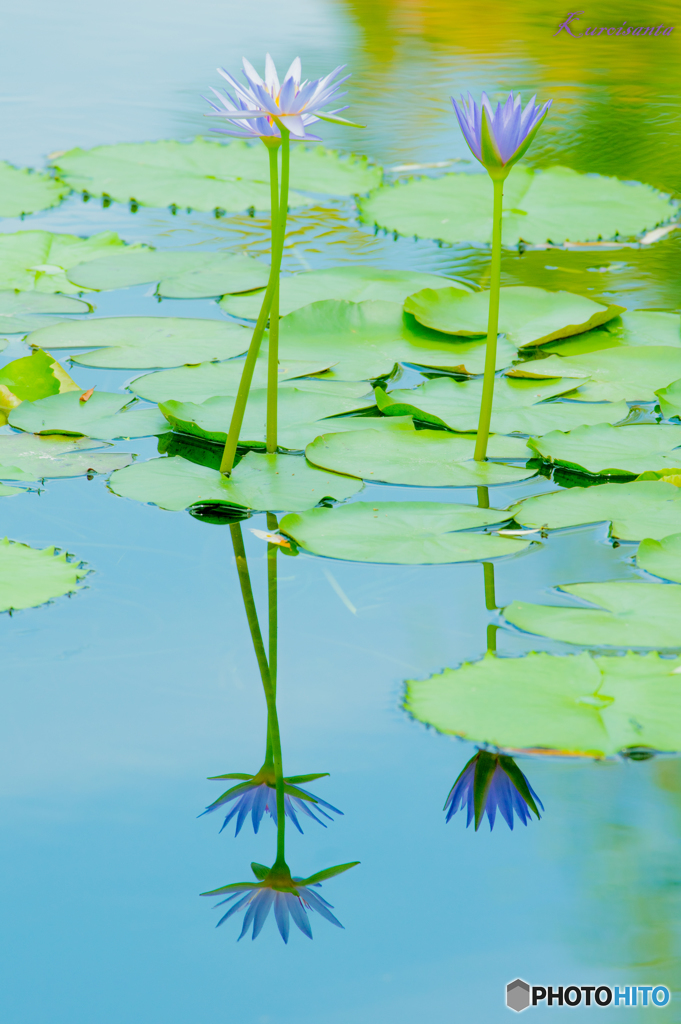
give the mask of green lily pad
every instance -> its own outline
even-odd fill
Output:
[[[56,394],[80,389],[54,358],[48,353],[38,348],[29,356],[12,361],[0,369],[0,415],[5,421],[9,413],[26,399],[32,401]]]
[[[675,451],[681,444],[681,427],[668,424],[650,424],[615,427],[608,423],[600,423],[590,426],[581,426],[565,433],[557,429],[539,438],[531,438],[527,445],[546,460],[593,475],[636,475],[646,471],[681,465],[681,451]]]
[[[625,401],[634,402],[655,401],[657,391],[681,377],[681,349],[665,346],[612,348],[576,356],[563,357],[555,355],[518,364],[508,371],[508,375],[538,379],[557,376],[589,379],[572,398],[591,402],[606,401]]]
[[[23,492],[22,488],[11,487],[4,484],[0,483],[0,497],[5,496],[13,496]]]
[[[611,535],[621,540],[636,541],[646,538],[660,539],[681,530],[681,490],[672,484],[661,481],[635,481],[623,484],[609,484],[585,488],[578,487],[530,497],[511,507],[510,512],[519,525],[536,528],[558,529],[606,521],[612,522]]]
[[[48,175],[22,168],[17,168],[4,161],[0,161],[0,217],[18,217],[57,206],[71,190],[69,186],[60,181],[55,180]]]
[[[141,205],[160,207],[173,205],[208,211],[216,209],[235,212],[252,207],[268,211],[270,205],[268,157],[264,146],[237,141],[226,144],[197,138],[190,143],[167,141],[99,146],[87,151],[76,149],[54,158],[52,162],[59,174],[72,188],[127,203],[130,199]],[[370,166],[366,158],[346,157],[320,147],[308,150],[297,146],[292,148],[290,206],[297,206],[307,202],[295,190],[300,189],[333,194],[352,194],[367,191],[380,183],[381,169]]]
[[[312,304],[281,318],[279,341],[281,358],[305,360],[326,357],[331,365],[330,377],[341,380],[370,380],[389,375],[396,363],[403,362],[465,374],[478,374],[484,372],[485,341],[463,342],[421,326],[396,303],[376,300],[357,303],[341,300],[326,300]],[[498,345],[496,365],[498,369],[508,367],[517,354],[515,348],[502,339]]]
[[[6,539],[0,541],[0,611],[17,610],[41,605],[53,599],[76,591],[81,588],[80,580],[88,573],[76,563],[67,562],[66,554],[56,555],[54,547],[40,550]]]
[[[681,648],[681,586],[669,584],[632,581],[597,582],[561,586],[559,590],[598,607],[584,608],[572,606],[548,606],[515,601],[503,610],[505,620],[525,631],[565,642],[590,646],[609,646],[631,648]]]
[[[68,275],[71,282],[85,288],[96,290],[118,289],[156,281],[160,282],[159,293],[168,297],[193,298],[214,296],[260,288],[267,283],[269,272],[267,265],[247,255],[217,252],[167,251],[134,248],[122,250],[118,253],[77,266]]]
[[[681,533],[676,533],[659,540],[647,538],[642,541],[639,547],[636,558],[636,565],[655,576],[681,583]]]
[[[123,247],[123,243],[115,232],[104,232],[87,238],[44,231],[23,231],[9,234],[0,234],[0,289],[32,290],[45,293],[63,292],[71,294],[80,290],[66,278],[66,273],[77,265],[109,254]]]
[[[22,433],[0,434],[0,479],[35,481],[48,478],[69,477],[96,473],[103,474],[130,464],[134,457],[129,454],[101,451],[102,445],[88,438],[65,438],[50,435],[45,436]],[[96,447],[100,451],[91,451]]]
[[[436,674],[425,680],[408,680],[404,707],[414,718],[442,732],[507,749],[543,749],[594,756],[609,756],[627,748],[643,746],[665,751],[681,750],[681,684],[677,678],[681,659],[660,658],[657,653],[644,655],[629,653],[622,657],[594,657],[587,653],[564,656],[533,652],[521,658],[502,658],[489,652],[482,660]]]
[[[421,289],[427,288],[454,287],[468,293],[467,287],[442,276],[417,272],[383,269],[372,266],[348,265],[348,266],[309,271],[280,278],[280,315],[284,316],[307,305],[325,300],[346,300],[354,302],[377,300],[402,304],[409,295]],[[226,313],[244,319],[257,319],[261,307],[263,292],[240,296],[227,296],[219,303]]]
[[[537,244],[549,241],[560,244],[567,240],[576,241],[635,237],[675,217],[679,209],[667,196],[643,183],[628,184],[614,178],[582,173],[560,166],[534,171],[522,165],[516,166],[504,184],[503,243],[509,247],[520,241]],[[457,173],[436,179],[424,178],[378,189],[360,203],[361,219],[407,236],[416,236],[452,242],[464,241],[490,243],[492,232],[492,184],[487,174]]]
[[[79,400],[83,392],[79,390],[51,396],[34,402],[25,401],[10,413],[9,424],[24,431],[39,434],[81,435],[102,439],[141,437],[162,433],[168,430],[164,417],[154,408],[130,408],[137,401],[120,394],[95,391],[84,403]]]
[[[333,383],[304,390],[295,387],[279,388],[277,417],[279,444],[283,447],[294,447],[300,450],[321,431],[311,433],[304,429],[302,444],[288,445],[290,431],[297,432],[301,427],[327,417],[374,407],[373,391],[364,400],[353,394],[333,393]],[[161,403],[159,408],[174,430],[224,444],[235,403],[235,396],[217,396],[199,404],[170,401]],[[252,389],[249,394],[239,440],[241,444],[251,447],[265,445],[267,390],[263,389]],[[327,430],[333,429],[333,421],[327,421]]]
[[[479,486],[513,482],[534,476],[536,470],[490,462],[475,462],[473,458],[475,439],[435,430],[415,430],[411,424],[396,424],[393,429],[352,431],[347,433],[334,433],[331,424],[328,433],[319,437],[306,448],[308,461],[330,470],[360,477],[368,481],[423,486]],[[521,439],[492,435],[488,448],[488,458],[515,459],[528,457],[527,447]]]
[[[203,505],[213,503],[260,511],[304,511],[326,498],[342,501],[361,490],[363,486],[359,480],[337,474],[320,471],[300,456],[281,454],[274,455],[249,453],[235,467],[230,478],[224,477],[217,471],[176,456],[135,463],[127,468],[113,473],[108,486],[116,494],[174,511],[179,511],[198,504]]]
[[[681,319],[678,314],[640,310],[635,310],[614,318],[600,327],[573,338],[552,342],[543,347],[542,352],[564,356],[579,356],[587,353],[625,346],[665,346],[681,348]]]
[[[29,336],[29,343],[52,349],[80,349],[100,346],[99,350],[73,356],[73,361],[86,366],[95,367],[140,369],[198,363],[208,360],[221,360],[245,353],[250,340],[250,332],[220,320],[167,317],[114,317],[80,321],[68,321],[36,331]]]
[[[92,308],[88,303],[63,295],[34,292],[0,291],[0,334],[26,333],[56,321],[45,314],[82,314],[90,312]]]
[[[568,429],[585,423],[616,422],[626,417],[629,411],[626,403],[548,402],[542,400],[572,389],[574,380],[564,380],[540,382],[503,377],[495,382],[491,429],[497,433],[543,434],[557,427]],[[422,422],[428,422],[458,431],[473,431],[477,429],[481,400],[482,380],[458,381],[443,377],[431,380],[411,390],[395,389],[387,393],[379,387],[375,392],[378,408],[386,415],[410,415]]]
[[[210,398],[220,395],[236,395],[244,367],[244,360],[236,359],[223,362],[207,362],[149,373],[135,379],[127,385],[134,394],[149,401],[164,402],[172,399],[183,402],[201,403]],[[287,360],[279,362],[278,375],[280,385],[286,385],[294,379],[322,372],[330,365],[329,360],[320,357],[316,360]],[[255,389],[266,388],[268,365],[267,344],[262,347],[256,363],[251,387]],[[361,387],[361,394],[366,393],[368,387],[361,382],[357,386]],[[303,381],[297,381],[295,386],[303,386]]]
[[[514,286],[500,288],[500,310],[499,331],[506,334],[508,340],[518,348],[541,345],[550,341],[582,333],[602,324],[622,313],[626,307],[615,305],[605,305],[566,291],[551,292],[544,289],[526,286]],[[489,308],[489,292],[463,293],[459,288],[427,288],[408,297],[403,308],[424,325],[438,331],[455,335],[473,336],[486,334]]]
[[[667,418],[681,418],[681,379],[673,382],[665,388],[660,388],[655,394],[659,404],[662,415]]]
[[[426,502],[355,502],[335,509],[315,508],[298,515],[287,515],[280,524],[280,530],[306,550],[322,556],[353,561],[402,564],[439,564],[493,558],[517,553],[529,547],[528,542],[473,532],[453,532],[504,522],[506,513],[493,509],[481,509],[469,505]]]

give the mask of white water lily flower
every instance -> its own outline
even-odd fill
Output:
[[[339,66],[330,74],[314,81],[301,81],[301,58],[294,59],[281,85],[272,58],[266,54],[264,81],[247,60],[243,59],[243,72],[248,84],[245,88],[223,68],[217,70],[233,88],[235,96],[212,89],[221,106],[208,99],[213,111],[206,116],[222,117],[233,124],[233,129],[214,129],[219,132],[244,138],[263,137],[280,137],[280,125],[288,130],[294,139],[319,139],[307,132],[308,126],[318,120],[360,127],[337,115],[344,107],[329,111],[322,111],[322,107],[337,95],[337,90],[350,76],[334,81],[344,66]]]

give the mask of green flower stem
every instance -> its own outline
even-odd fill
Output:
[[[271,747],[276,786],[277,816],[277,852],[275,866],[285,866],[285,801],[283,767],[280,734],[276,703],[276,694],[269,667],[255,605],[241,529],[241,524],[237,522],[230,525],[230,529],[243,600],[250,632],[263,686],[268,711],[268,743]]]
[[[276,453],[277,447],[278,350],[279,322],[279,276],[277,280],[272,300],[269,318],[270,324],[267,387],[266,438],[266,453]],[[276,246],[275,234],[278,226],[280,205],[277,162],[278,150],[272,147],[269,151],[270,161],[271,221],[272,228],[271,251],[273,252]],[[288,193],[289,140],[287,135],[282,151],[282,201],[283,197],[284,176],[286,178],[286,197]]]
[[[503,179],[493,179],[494,194],[492,247],[490,277],[490,289],[488,327],[481,407],[474,456],[475,461],[485,461],[491,420],[495,374],[499,310],[501,250]]]
[[[269,279],[244,366],[219,471],[228,477],[232,472],[245,410],[257,358],[275,294],[278,289],[285,234],[288,205],[288,169],[289,131],[280,125],[282,152],[281,194],[276,215],[272,214],[272,231],[271,264]],[[272,151],[277,154],[277,149],[269,144],[268,148],[270,152],[270,167],[272,167]],[[270,367],[273,354],[270,349]],[[276,390],[273,399],[276,404]],[[268,420],[269,418],[269,398],[268,400]]]
[[[268,578],[268,660],[271,680],[276,696],[277,664],[277,631],[278,627],[277,608],[277,561],[278,545],[268,543],[267,554]],[[269,714],[268,716],[267,745],[265,762],[269,765],[273,765],[272,747],[269,728]],[[275,514],[267,512],[267,527],[269,531],[278,531],[278,522]]]

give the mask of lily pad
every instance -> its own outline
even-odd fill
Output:
[[[483,533],[469,532],[472,528],[505,522],[506,512],[494,509],[481,509],[469,505],[428,502],[355,502],[335,509],[315,508],[298,515],[287,515],[280,524],[280,530],[306,550],[322,556],[353,561],[402,564],[439,564],[493,558],[517,553],[527,548],[529,544]]]
[[[579,487],[542,494],[524,499],[509,510],[519,524],[526,527],[557,529],[607,521],[612,522],[611,535],[621,540],[636,541],[646,538],[661,539],[671,534],[681,531],[681,490],[672,484],[661,481],[636,481],[622,484],[608,484],[585,488]]]
[[[560,244],[567,240],[576,241],[635,237],[675,217],[679,208],[669,201],[669,197],[642,183],[629,184],[614,178],[582,173],[560,166],[534,171],[523,165],[515,167],[504,185],[503,243],[509,247],[520,241],[537,244],[549,241]],[[416,236],[452,242],[464,241],[490,243],[492,234],[492,183],[486,174],[459,174],[446,174],[439,179],[425,178],[378,189],[360,203],[361,219],[407,236]]]
[[[368,481],[423,486],[479,486],[513,482],[534,476],[536,470],[491,462],[475,462],[473,458],[475,439],[436,430],[415,430],[411,424],[396,424],[393,430],[366,430],[332,434],[333,426],[305,449],[308,460],[327,469],[360,477]],[[523,440],[492,434],[488,448],[488,458],[519,459],[527,457],[528,451]]]
[[[642,541],[639,547],[636,558],[636,565],[655,576],[681,583],[681,533],[676,533],[659,540],[647,538]]]
[[[4,484],[0,483],[0,497],[7,496],[13,496],[23,492],[22,488],[11,487]]]
[[[497,433],[543,434],[556,427],[571,428],[585,423],[616,422],[626,417],[629,411],[626,403],[547,402],[542,400],[572,389],[574,380],[532,381],[503,377],[495,382],[491,429]],[[428,422],[458,431],[471,431],[477,429],[481,400],[482,380],[458,381],[443,377],[431,380],[411,390],[396,389],[386,393],[379,387],[375,392],[378,408],[386,415],[410,415],[422,422]]]
[[[26,333],[56,321],[45,314],[82,314],[90,312],[92,308],[88,303],[63,295],[34,292],[0,291],[0,334]]]
[[[237,141],[226,144],[197,138],[190,143],[167,141],[99,146],[87,151],[76,149],[54,158],[53,163],[61,177],[74,189],[126,203],[131,200],[141,205],[160,207],[173,205],[208,211],[216,209],[233,212],[253,207],[268,211],[270,202],[267,153],[264,146]],[[370,167],[366,158],[342,157],[330,150],[292,147],[290,206],[300,205],[306,201],[294,190],[301,189],[331,194],[350,194],[365,192],[380,183],[381,168]]]
[[[56,555],[54,547],[40,550],[6,539],[0,541],[0,611],[17,610],[41,605],[53,599],[76,591],[81,588],[80,580],[88,573],[76,563],[67,562],[66,554]]]
[[[505,620],[525,631],[565,642],[590,646],[609,646],[629,648],[681,648],[681,585],[630,581],[599,582],[561,586],[559,590],[597,607],[583,608],[572,606],[550,606],[514,601],[503,612]]]
[[[423,681],[408,680],[404,707],[414,718],[443,732],[506,749],[544,749],[594,756],[608,756],[626,748],[643,746],[665,751],[681,750],[681,682],[678,677],[681,659],[660,658],[657,653],[644,655],[629,653],[622,657],[594,657],[587,653],[564,656],[533,652],[521,658],[502,658],[489,652],[482,660],[436,674]]]
[[[297,432],[299,428],[327,417],[374,407],[373,391],[364,400],[355,395],[333,394],[331,383],[324,386],[305,390],[293,387],[281,388],[278,395],[278,437],[280,446],[301,449],[319,433],[319,429],[305,430],[301,444],[291,445],[287,443],[291,431]],[[162,403],[159,408],[174,430],[224,444],[235,403],[235,396],[217,396],[199,404],[170,401]],[[267,390],[263,389],[252,389],[249,394],[239,441],[244,446],[260,446],[265,444]],[[327,421],[327,430],[333,430],[333,421]]]
[[[668,424],[631,425],[616,427],[608,423],[600,423],[590,426],[581,426],[565,433],[557,429],[539,438],[531,438],[527,445],[546,460],[593,475],[636,475],[645,471],[681,466],[681,451],[675,451],[681,444],[681,427]]]
[[[129,454],[101,451],[102,445],[87,438],[71,438],[67,440],[62,437],[12,433],[0,435],[0,479],[35,481],[43,479],[107,473],[131,464],[134,457]],[[96,447],[101,450],[97,451],[89,450]]]
[[[337,474],[320,471],[300,456],[280,454],[273,455],[249,453],[235,467],[230,478],[226,478],[217,471],[176,456],[135,463],[127,468],[113,473],[108,486],[116,494],[176,512],[198,504],[203,505],[213,503],[260,511],[304,511],[326,498],[341,501],[358,492],[363,486],[359,480]]]
[[[665,346],[681,348],[681,319],[678,314],[641,310],[634,310],[618,316],[599,327],[576,337],[549,343],[541,351],[562,356],[579,356],[587,353],[625,346]]]
[[[538,379],[557,376],[589,379],[572,398],[587,401],[617,401],[642,402],[655,400],[657,391],[681,377],[681,349],[665,346],[612,348],[576,356],[563,357],[556,355],[517,364],[507,373],[511,376]]]
[[[0,416],[5,422],[10,411],[26,400],[34,400],[56,394],[80,389],[55,359],[48,353],[36,348],[30,356],[17,359],[0,368]]]
[[[244,329],[219,320],[166,317],[114,317],[80,321],[68,321],[36,331],[28,337],[29,343],[50,348],[82,349],[100,346],[99,351],[92,351],[72,357],[73,361],[85,366],[113,368],[154,368],[225,359],[241,354],[248,348],[250,333]]]
[[[500,288],[500,312],[499,329],[515,347],[537,346],[553,340],[579,334],[609,321],[624,311],[625,307],[614,305],[605,305],[566,291],[551,292],[544,289],[526,286],[514,286]],[[426,288],[408,297],[403,308],[424,325],[438,331],[455,335],[473,336],[486,334],[489,308],[489,291],[465,294],[459,288]]]
[[[478,374],[484,371],[485,341],[463,342],[421,326],[396,303],[376,300],[357,303],[341,300],[326,300],[311,304],[284,317],[280,322],[279,344],[282,359],[310,360],[325,357],[332,364],[329,376],[341,380],[371,380],[389,375],[396,363],[403,362],[465,374]],[[515,347],[502,340],[497,349],[497,369],[509,366],[516,354]]]
[[[240,292],[260,288],[268,282],[269,266],[247,255],[217,252],[169,251],[136,248],[122,250],[115,254],[80,265],[69,273],[69,281],[82,287],[95,290],[119,289],[156,281],[160,282],[159,293],[168,297],[191,298],[216,296],[231,292]]]
[[[677,419],[681,418],[681,380],[676,380],[666,387],[654,392],[658,401],[662,415],[667,418],[673,418]]]
[[[63,292],[69,294],[81,290],[67,279],[66,273],[80,263],[87,262],[122,248],[124,244],[115,232],[107,231],[84,239],[74,235],[53,233],[46,231],[22,231],[17,233],[0,234],[0,289],[34,290],[45,293]]]
[[[130,408],[137,401],[120,394],[95,391],[84,403],[79,400],[84,392],[79,390],[51,396],[34,402],[25,401],[10,413],[9,424],[19,429],[36,434],[82,435],[102,439],[141,437],[164,433],[168,428],[165,419],[156,408]]]
[[[18,217],[57,206],[71,190],[69,186],[44,174],[24,168],[17,168],[4,161],[0,161],[0,217]]]
[[[377,300],[402,304],[408,295],[425,288],[455,287],[467,293],[470,289],[466,286],[442,276],[417,272],[383,269],[373,266],[349,265],[348,266],[309,271],[291,276],[282,276],[280,284],[280,315],[284,316],[302,307],[324,300],[346,300],[354,302]],[[257,319],[261,306],[263,292],[240,296],[227,296],[219,303],[226,312],[243,319]]]
[[[149,373],[135,379],[127,385],[134,394],[149,401],[164,402],[172,399],[183,402],[201,403],[210,398],[220,395],[236,395],[243,371],[244,361],[235,359],[224,362],[207,362]],[[329,360],[320,357],[316,360],[287,360],[279,362],[278,375],[280,385],[300,377],[323,372],[330,364]],[[263,345],[257,360],[251,385],[253,389],[266,388],[268,367],[267,345]],[[360,382],[361,393],[366,393],[368,387]],[[303,381],[297,381],[296,386],[301,386]]]

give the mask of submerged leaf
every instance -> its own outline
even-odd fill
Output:
[[[229,479],[215,470],[195,464],[177,456],[136,463],[112,474],[108,485],[115,494],[176,511],[194,506],[215,504],[262,511],[304,511],[326,498],[342,501],[362,489],[361,482],[350,477],[321,471],[299,456],[248,453],[235,467]]]
[[[66,554],[56,555],[54,547],[40,550],[6,539],[0,541],[0,611],[37,607],[55,598],[80,589],[80,582],[87,572],[76,564],[67,562]]]
[[[567,240],[576,241],[635,237],[676,216],[678,208],[668,197],[643,183],[628,184],[611,177],[581,173],[559,166],[536,171],[519,164],[504,184],[503,243],[509,247],[520,241],[537,244],[549,241],[560,244]],[[360,202],[361,219],[407,236],[416,236],[452,242],[464,241],[490,243],[492,234],[492,183],[486,174],[456,173],[437,178],[424,178],[379,189]]]

